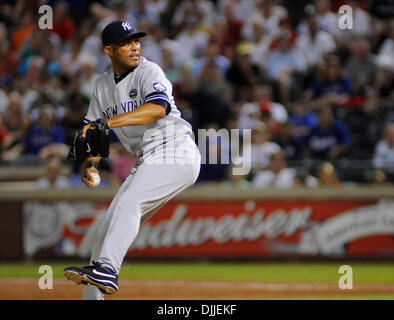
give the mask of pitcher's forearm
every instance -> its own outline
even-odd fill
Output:
[[[165,117],[166,113],[165,109],[161,106],[152,103],[148,103],[136,109],[127,113],[123,114],[117,115],[106,120],[109,128],[114,128],[135,125],[146,125],[156,121],[161,118]]]

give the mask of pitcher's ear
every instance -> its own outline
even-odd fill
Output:
[[[113,53],[113,48],[110,46],[105,46],[104,49],[105,53],[109,56],[112,57]]]

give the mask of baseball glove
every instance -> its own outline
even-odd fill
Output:
[[[105,119],[98,119],[98,120],[92,121],[81,129],[76,132],[67,158],[68,160],[77,161],[83,161],[89,157],[98,157],[107,158],[109,155],[109,144],[110,146],[109,138],[110,130]]]

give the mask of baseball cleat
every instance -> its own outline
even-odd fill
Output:
[[[103,266],[99,263],[93,261],[93,265],[80,268],[81,267],[68,267],[64,269],[64,274],[67,280],[71,280],[77,284],[90,285],[94,286],[98,288],[105,294],[112,295],[118,291],[118,277],[115,272],[110,269]]]

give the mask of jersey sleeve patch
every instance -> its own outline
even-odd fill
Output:
[[[154,90],[158,92],[164,92],[166,91],[166,87],[161,83],[159,82],[155,82],[153,85]]]

